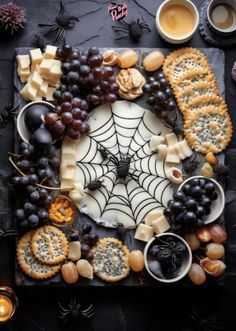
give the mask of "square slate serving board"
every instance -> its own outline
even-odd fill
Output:
[[[143,273],[137,273],[131,272],[127,278],[117,283],[107,283],[95,277],[93,280],[88,280],[81,277],[78,283],[75,284],[74,287],[101,286],[111,287],[122,286],[136,287],[143,286],[193,286],[186,277],[177,283],[164,285],[150,277],[146,271],[141,272]],[[216,48],[199,48],[207,56],[209,62],[216,77],[218,86],[222,96],[224,97],[225,93],[224,75],[225,57],[223,50]],[[68,286],[63,280],[59,272],[55,277],[42,281],[32,279],[25,275],[18,266],[16,261],[15,268],[15,278],[17,285],[22,286]],[[85,221],[93,225],[93,230],[99,234],[99,237],[117,237],[117,233],[116,230],[103,228],[91,220],[87,215],[79,214],[73,225],[74,229],[79,227],[79,223]],[[159,50],[166,55],[172,50],[165,48],[136,48],[135,50],[139,55],[139,59],[136,66],[143,74],[142,62],[146,55],[153,50]],[[17,65],[15,61],[14,80],[15,91],[14,98],[15,105],[20,101],[19,111],[26,103],[21,97],[18,92],[25,85],[21,83],[17,73]],[[130,250],[137,249],[143,250],[145,246],[145,243],[133,239],[134,230],[129,230],[132,237],[126,236],[125,243]],[[213,285],[217,284],[222,286],[224,278],[223,276],[215,279],[212,276],[206,284]],[[151,108],[146,103],[146,98],[142,97],[134,101],[139,105],[147,109]],[[29,54],[30,48],[18,48],[15,50],[16,54]],[[15,151],[18,147],[19,138],[16,127],[15,128]],[[224,225],[224,218],[222,215],[218,222]],[[116,51],[120,52],[125,49],[119,48],[112,48]],[[100,48],[101,53],[110,48]],[[220,156],[222,163],[224,160],[224,156],[222,153]],[[68,228],[65,232],[69,232]],[[180,116],[178,121],[181,121]]]

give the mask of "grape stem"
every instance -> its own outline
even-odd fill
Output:
[[[8,152],[8,154],[14,157],[22,157],[22,155],[18,154],[13,154],[15,153]]]
[[[51,187],[40,184],[36,184],[37,187],[44,188],[48,190],[63,191],[69,191],[73,189],[73,187]],[[11,156],[10,155],[9,160],[10,162],[15,169],[21,176],[26,177],[27,175],[22,172],[17,166],[13,160]]]

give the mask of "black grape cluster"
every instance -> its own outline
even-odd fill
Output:
[[[173,195],[173,199],[168,202],[168,208],[164,209],[164,214],[171,223],[172,225],[172,230],[177,233],[187,233],[191,232],[196,228],[201,227],[205,225],[205,219],[211,212],[211,206],[212,202],[218,198],[218,194],[216,190],[216,185],[212,181],[202,178],[194,178],[183,185],[182,189],[177,191]]]
[[[99,237],[97,233],[93,232],[93,228],[91,224],[85,223],[83,223],[79,231],[74,231],[70,236],[70,241],[80,241],[81,243],[81,255],[82,257],[90,262],[94,259],[94,255],[91,249],[97,242],[99,239]]]
[[[26,176],[15,175],[11,178],[11,182],[14,192],[18,192],[21,202],[21,208],[17,209],[15,213],[15,217],[20,228],[33,228],[47,223],[48,219],[48,213],[47,211],[48,207],[52,202],[52,198],[49,191],[45,188],[37,186],[37,184],[41,184],[45,186],[54,186],[56,175],[60,166],[60,160],[56,155],[56,148],[52,145],[45,151],[36,150],[34,146],[25,142],[22,142],[19,147],[19,154],[16,158],[15,164]]]
[[[97,47],[91,47],[85,51],[81,51],[66,44],[57,50],[57,56],[62,62],[61,69],[63,73],[60,87],[55,91],[53,95],[56,105],[55,112],[58,116],[51,112],[45,116],[45,121],[49,130],[53,133],[54,137],[59,139],[66,135],[73,139],[78,139],[81,134],[87,134],[90,128],[87,122],[87,114],[86,110],[91,106],[106,103],[111,103],[115,102],[117,98],[118,86],[115,79],[113,68],[108,66],[102,67],[103,58]]]
[[[144,93],[148,95],[147,101],[146,102],[150,105],[152,106],[152,110],[158,118],[165,119],[165,120],[169,118],[169,116],[170,112],[176,109],[176,105],[175,100],[173,93],[168,84],[167,80],[162,72],[159,72],[155,77],[153,76],[149,77],[146,84],[144,84],[143,89]]]

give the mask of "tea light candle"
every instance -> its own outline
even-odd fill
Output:
[[[11,316],[13,312],[13,304],[9,298],[7,296],[1,295],[0,298],[0,322],[6,322]]]
[[[18,301],[17,297],[14,292],[10,287],[4,286],[0,286],[0,324],[8,322],[14,314],[18,306]]]

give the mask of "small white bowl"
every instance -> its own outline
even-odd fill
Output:
[[[192,262],[192,252],[189,246],[185,240],[181,237],[173,233],[169,233],[165,233],[159,234],[154,237],[151,239],[149,241],[146,245],[144,251],[144,257],[145,267],[150,276],[159,281],[165,283],[173,283],[178,281],[185,277],[189,270],[191,266]],[[159,278],[150,270],[149,265],[149,260],[153,260],[155,258],[150,257],[148,252],[150,247],[156,239],[161,237],[174,237],[174,239],[178,239],[179,241],[183,242],[186,248],[186,254],[184,255],[181,267],[179,271],[179,275],[176,277],[171,279],[167,279]]]
[[[221,29],[216,26],[215,25],[211,18],[211,13],[215,6],[222,4],[227,4],[233,7],[234,11],[236,11],[236,1],[234,0],[223,0],[225,1],[219,0],[212,0],[208,3],[207,10],[207,19],[209,23],[213,29],[214,30],[222,35],[228,36],[226,35],[228,35],[236,32],[236,23],[231,27],[227,29]]]
[[[27,112],[30,107],[36,104],[42,104],[48,107],[48,108],[52,110],[56,107],[50,103],[45,101],[34,101],[25,105],[20,111],[17,118],[17,129],[18,133],[22,140],[28,143],[29,143],[29,140],[32,134],[33,133],[30,133],[25,124],[25,120],[24,120],[26,112]]]
[[[192,176],[184,181],[179,187],[178,190],[181,190],[185,184],[195,178],[202,178],[208,180],[212,182],[216,185],[216,191],[218,194],[218,198],[214,201],[212,203],[210,207],[211,209],[211,211],[209,215],[203,217],[203,219],[205,222],[205,224],[208,224],[213,222],[220,217],[223,212],[225,204],[225,197],[224,192],[221,186],[216,180],[202,176]]]
[[[184,43],[191,39],[197,28],[199,23],[199,15],[198,11],[196,7],[191,1],[187,0],[165,0],[159,7],[156,14],[156,26],[159,33],[162,38],[168,42],[172,44],[179,44]],[[193,29],[192,30],[192,31],[181,37],[176,37],[164,31],[160,24],[160,15],[163,9],[167,6],[171,5],[172,4],[177,4],[182,5],[186,7],[191,11],[194,16],[195,20],[195,24]]]

